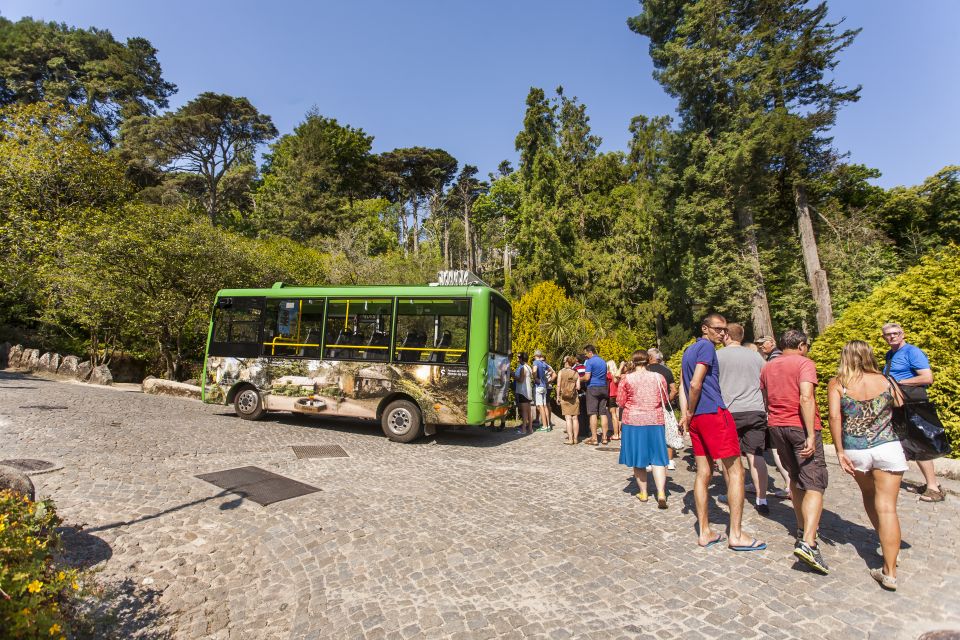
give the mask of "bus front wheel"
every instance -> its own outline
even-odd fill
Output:
[[[262,399],[258,391],[254,387],[247,386],[240,390],[236,395],[234,399],[235,412],[243,419],[250,420],[257,420],[263,417],[267,411],[264,408]]]
[[[396,400],[388,405],[382,415],[382,428],[385,434],[391,441],[405,443],[410,442],[419,437],[422,431],[422,419],[420,409],[413,402],[406,400]]]

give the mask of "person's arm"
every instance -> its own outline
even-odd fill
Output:
[[[625,408],[630,400],[631,390],[628,380],[624,380],[618,387],[618,392],[616,398],[617,405],[620,407]]]
[[[840,466],[844,471],[853,476],[855,471],[851,461],[845,454],[842,442],[842,427],[841,394],[840,385],[837,378],[832,378],[828,384],[829,426]]]
[[[915,370],[915,375],[913,377],[897,381],[900,385],[911,386],[928,386],[933,384],[933,377],[932,370],[928,368],[924,369],[919,369]]]
[[[674,382],[669,383],[669,400],[672,402],[676,400],[678,395],[678,385]]]
[[[707,364],[702,363],[697,363],[689,385],[689,396],[686,403],[687,407],[684,413],[681,424],[684,428],[688,427],[694,415],[701,395],[703,383],[708,370]]]
[[[802,420],[806,435],[805,446],[799,453],[801,457],[807,458],[813,456],[815,449],[815,415],[816,407],[814,390],[815,386],[812,382],[806,381],[799,381],[800,395],[800,411]]]
[[[684,418],[686,414],[687,406],[687,396],[683,384],[679,384],[679,402],[681,419],[678,426],[681,434],[684,432]]]

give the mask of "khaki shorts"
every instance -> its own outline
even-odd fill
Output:
[[[800,428],[770,426],[769,431],[773,447],[777,449],[781,461],[788,472],[793,486],[805,491],[816,491],[824,494],[828,483],[828,473],[824,453],[821,432],[817,431],[815,437],[815,450],[814,455],[808,458],[801,457],[799,453],[804,447],[806,436],[805,430]]]

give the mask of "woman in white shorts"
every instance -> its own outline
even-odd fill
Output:
[[[883,569],[870,570],[871,575],[885,590],[896,590],[896,563],[902,537],[896,509],[902,475],[908,468],[902,447],[893,427],[892,408],[903,404],[899,389],[879,372],[871,347],[865,341],[849,341],[843,348],[838,375],[829,381],[828,390],[830,428],[840,465],[845,471],[853,476],[860,487],[866,512],[879,537],[884,561]]]

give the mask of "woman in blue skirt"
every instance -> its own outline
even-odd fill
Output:
[[[651,465],[657,492],[657,502],[660,509],[667,509],[665,488],[668,459],[664,427],[664,405],[668,392],[667,382],[661,374],[647,370],[648,356],[646,351],[637,350],[633,354],[629,373],[621,377],[618,391],[617,404],[623,409],[620,463],[632,467],[639,490],[637,497],[642,502],[647,502],[647,467]]]

